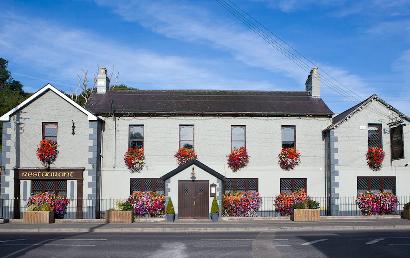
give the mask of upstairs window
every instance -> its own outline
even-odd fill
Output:
[[[144,146],[144,126],[142,125],[130,125],[129,128],[129,147],[134,147],[143,148]]]
[[[368,124],[368,148],[372,148],[376,147],[383,148],[382,139],[382,125],[380,124]]]
[[[401,124],[400,126],[394,127],[390,129],[391,147],[391,156],[392,160],[403,159],[404,157],[404,150],[403,131],[403,127]]]
[[[296,148],[296,126],[290,125],[283,125],[281,129],[282,139],[282,148]]]
[[[57,135],[58,127],[58,123],[54,122],[51,123],[49,122],[42,124],[42,138],[46,140],[51,140],[57,142]]]
[[[234,125],[236,126],[231,126],[231,149],[238,149],[242,147],[246,147],[246,126],[242,125]]]
[[[194,147],[194,126],[192,125],[180,125],[179,128],[179,148],[183,148],[181,147],[193,149]]]

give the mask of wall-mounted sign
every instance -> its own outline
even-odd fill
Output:
[[[79,179],[83,179],[83,170],[81,169],[72,169],[74,170],[67,169],[49,170],[29,169],[16,169],[16,174],[20,180],[41,179],[65,179],[69,180]]]

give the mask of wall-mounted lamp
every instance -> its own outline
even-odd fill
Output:
[[[193,182],[194,181],[196,180],[196,176],[194,168],[194,166],[192,166],[191,178]]]
[[[210,185],[210,197],[216,197],[216,193],[217,185],[213,183],[211,184]]]
[[[75,127],[75,123],[72,119],[72,135],[75,135],[75,131],[76,125]]]

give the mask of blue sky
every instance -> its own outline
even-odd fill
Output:
[[[307,73],[268,45],[231,16],[215,0],[129,1],[102,0],[66,1],[20,1],[2,0],[0,6],[0,56],[9,60],[9,66],[15,79],[20,80],[28,91],[35,91],[49,81],[66,92],[76,92],[79,74],[88,71],[91,83],[98,66],[105,66],[116,75],[113,81],[142,89],[226,89],[275,90],[303,90]],[[300,52],[337,80],[339,84],[352,90],[364,98],[375,93],[410,116],[410,0],[365,0],[359,1],[337,0],[239,0],[235,3]],[[348,98],[338,95],[328,87],[323,86],[322,96],[334,112],[340,112],[357,102],[357,98]]]

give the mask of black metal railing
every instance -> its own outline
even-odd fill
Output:
[[[72,199],[67,207],[67,211],[64,217],[66,219],[87,219],[106,218],[107,210],[116,208],[116,204],[120,201],[124,201],[124,199]],[[318,202],[320,205],[321,216],[358,216],[362,215],[360,210],[356,202],[356,197],[352,196],[353,197],[309,197]],[[10,219],[15,218],[22,218],[22,214],[26,209],[27,200],[21,199],[0,199],[0,218]],[[259,209],[251,214],[249,216],[266,217],[281,217],[280,213],[275,210],[275,197],[261,197],[261,205]],[[398,201],[397,208],[394,214],[399,215],[403,210],[403,205],[410,202],[410,196],[398,196]],[[222,211],[222,216],[230,216]],[[222,210],[222,204],[220,201],[219,205]]]

